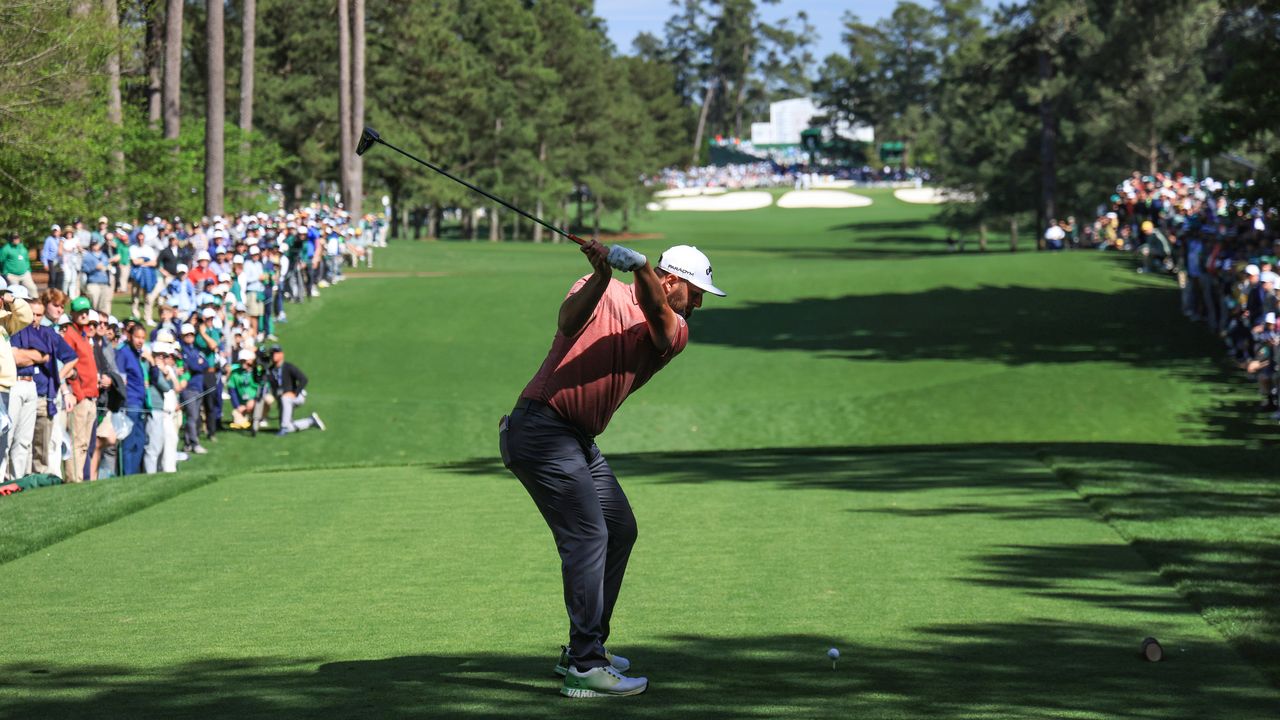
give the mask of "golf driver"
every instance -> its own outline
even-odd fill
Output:
[[[373,144],[381,144],[476,192],[505,207],[580,245],[585,245],[587,241],[573,234],[552,225],[470,183],[455,176],[431,163],[421,159],[383,140],[375,130],[369,127],[365,127],[356,147],[356,154],[362,156]]]

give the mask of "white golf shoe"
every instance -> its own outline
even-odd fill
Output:
[[[648,679],[641,677],[635,678],[627,677],[611,666],[593,668],[586,671],[580,671],[572,666],[568,668],[560,694],[567,697],[578,698],[639,695],[648,689]]]

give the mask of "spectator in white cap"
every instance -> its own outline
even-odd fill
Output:
[[[31,308],[25,300],[6,289],[0,295],[0,453],[6,457],[0,457],[0,467],[4,466],[7,458],[9,432],[11,423],[8,413],[10,394],[14,386],[18,381],[18,369],[15,356],[10,343],[11,336],[31,324],[33,319]]]
[[[56,402],[61,384],[74,372],[77,359],[76,353],[53,328],[41,325],[45,306],[37,299],[28,304],[33,317],[32,324],[16,333],[11,339],[18,381],[11,392],[8,409],[12,424],[12,432],[9,445],[9,468],[11,477],[20,478],[32,472],[60,472],[56,466],[50,467],[48,463],[52,417],[63,410]],[[9,291],[16,299],[22,299],[27,290],[21,286],[12,286]],[[49,289],[45,294],[52,297],[62,295],[57,289]]]
[[[53,224],[49,234],[44,240],[40,256],[40,262],[48,273],[48,288],[61,288],[62,283],[61,274],[61,254],[62,230],[58,224]]]
[[[82,250],[77,234],[73,229],[69,228],[62,233],[60,249],[60,273],[61,284],[59,288],[70,297],[74,298],[80,295],[80,270]]]
[[[109,272],[110,264],[110,259],[103,250],[103,241],[100,237],[95,235],[91,239],[90,249],[84,253],[81,268],[85,276],[85,291],[94,310],[105,316],[109,315],[111,299],[113,294]]]
[[[264,269],[261,260],[260,247],[256,244],[250,244],[248,250],[250,255],[245,261],[239,276],[242,298],[249,318],[250,330],[255,338],[261,339],[259,335],[262,317],[264,312],[264,298],[265,286],[263,280]]]
[[[194,284],[197,290],[204,291],[207,283],[216,283],[217,279],[217,274],[210,268],[212,259],[208,251],[198,251],[195,256],[196,266],[190,269],[188,275],[188,279]]]
[[[206,449],[199,443],[200,412],[205,389],[204,379],[208,366],[204,355],[196,345],[197,329],[193,323],[184,323],[181,328],[178,354],[189,377],[184,388],[179,396],[185,415],[183,438],[184,452],[196,454],[206,454]]]
[[[145,323],[149,327],[155,327],[154,306],[165,286],[160,281],[158,267],[158,255],[155,249],[141,242],[139,237],[139,243],[130,248],[129,255],[132,268],[130,277],[132,285],[132,316],[140,318],[144,317],[143,311],[140,307],[140,303],[145,304]]]
[[[166,298],[177,301],[179,320],[186,320],[197,308],[197,290],[187,276],[189,268],[185,263],[178,263],[174,269],[174,277],[170,281],[165,291]]]
[[[151,403],[151,418],[147,426],[147,444],[143,459],[143,468],[148,474],[159,472],[171,473],[176,471],[178,443],[178,429],[176,421],[178,406],[178,395],[185,383],[180,378],[175,359],[178,350],[171,342],[151,342],[149,378],[149,392]]]

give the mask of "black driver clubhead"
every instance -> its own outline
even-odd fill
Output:
[[[358,142],[356,149],[356,155],[361,156],[374,144],[380,141],[380,135],[373,129],[366,126]]]

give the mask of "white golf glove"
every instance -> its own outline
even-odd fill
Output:
[[[646,257],[642,254],[619,245],[614,245],[610,247],[608,255],[608,261],[611,266],[618,270],[629,272],[636,270],[644,266],[647,261]]]

